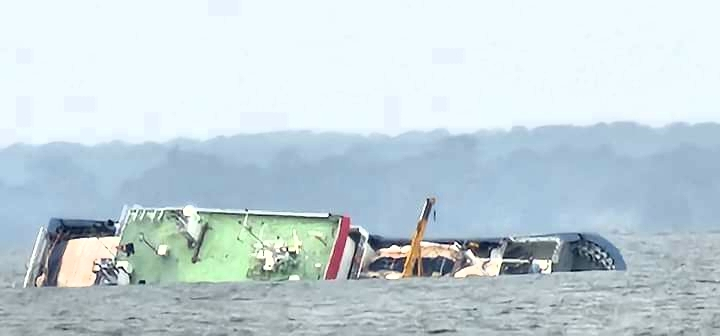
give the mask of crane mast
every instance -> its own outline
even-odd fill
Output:
[[[417,266],[417,276],[422,276],[423,272],[422,265],[421,245],[430,214],[436,201],[434,197],[426,198],[424,205],[414,233],[411,240],[411,248],[410,252],[407,256],[404,264],[402,276],[404,278],[411,277],[416,264]]]

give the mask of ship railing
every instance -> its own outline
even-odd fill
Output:
[[[118,223],[118,227],[116,229],[116,236],[121,236],[127,222],[127,218],[129,211],[129,206],[127,205],[123,205],[120,215],[117,222]]]
[[[205,208],[197,207],[196,211],[201,212],[225,214],[243,215],[246,214],[260,216],[280,216],[293,217],[316,218],[328,218],[332,216],[332,213],[300,212],[292,212],[270,211],[261,210],[239,209],[213,208]],[[138,216],[143,216],[146,214],[155,213],[159,213],[167,211],[181,211],[184,207],[143,207],[139,205],[134,205],[129,210],[129,218],[134,219]]]
[[[43,225],[39,230],[36,238],[30,258],[27,267],[26,273],[24,278],[23,287],[25,288],[32,287],[33,282],[37,275],[38,268],[39,262],[38,258],[39,258],[42,252],[46,248],[47,242],[47,230]]]
[[[508,239],[512,242],[543,242],[552,241],[558,243],[558,244],[562,242],[562,239],[553,236],[541,237],[524,237],[520,236],[522,237],[511,237]]]

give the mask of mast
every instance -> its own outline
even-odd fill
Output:
[[[421,258],[421,245],[430,214],[436,201],[435,197],[426,198],[426,199],[422,209],[421,214],[411,241],[411,250],[405,261],[402,277],[404,278],[411,277],[416,264],[417,264],[417,275],[422,276],[423,272]]]

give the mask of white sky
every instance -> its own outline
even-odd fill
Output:
[[[720,121],[720,26],[718,1],[456,1],[384,0],[380,1],[180,0],[45,0],[0,0],[0,147],[16,141],[38,143],[61,140],[89,143],[119,139],[130,141],[163,140],[178,136],[201,138],[218,135],[281,129],[312,129],[393,133],[409,129],[448,128],[458,130],[564,123],[587,124],[603,121],[633,120],[657,126],[675,121]]]

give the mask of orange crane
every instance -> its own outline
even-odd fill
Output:
[[[422,268],[421,253],[421,245],[430,214],[437,198],[432,197],[426,199],[422,209],[420,217],[415,232],[412,237],[411,244],[411,248],[410,252],[406,257],[403,269],[402,277],[405,278],[413,276],[413,270],[417,264],[417,275],[422,276],[423,272]]]

